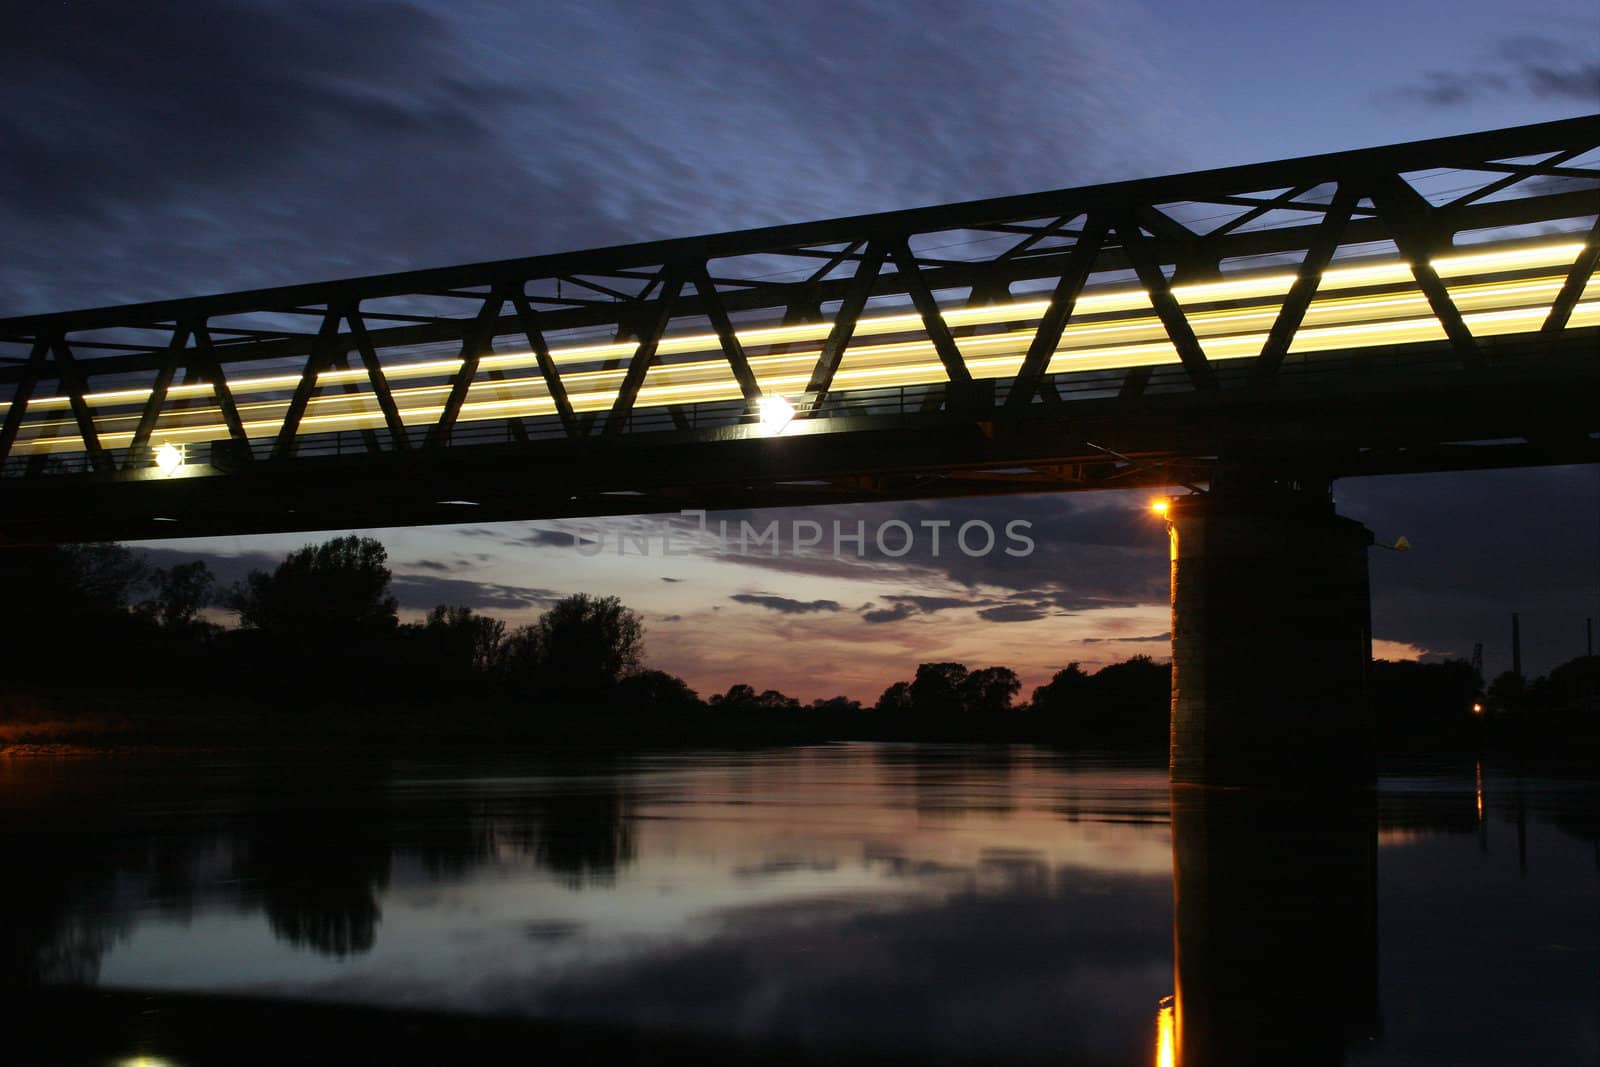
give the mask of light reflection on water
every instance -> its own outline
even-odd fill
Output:
[[[1018,747],[845,745],[757,752],[660,752],[581,757],[458,755],[425,760],[181,758],[0,761],[0,810],[15,867],[35,873],[3,886],[5,981],[304,998],[787,1037],[821,1047],[952,1048],[1073,1063],[1244,1062],[1294,1039],[1301,1063],[1473,1063],[1595,1060],[1599,1046],[1600,804],[1593,781],[1500,773],[1492,766],[1413,767],[1382,779],[1376,805],[1326,807],[1169,792],[1164,766]],[[1173,800],[1184,814],[1174,850]]]

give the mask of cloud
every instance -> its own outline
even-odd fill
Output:
[[[1159,634],[1140,636],[1108,637],[1091,637],[1079,639],[1082,644],[1112,643],[1141,643],[1170,641],[1172,634],[1168,631]]]
[[[458,605],[478,609],[519,610],[550,605],[560,598],[560,594],[546,589],[528,588],[488,582],[436,577],[429,575],[402,574],[393,576],[390,589],[402,609],[430,609],[440,604]]]
[[[1574,102],[1591,107],[1600,99],[1600,58],[1593,47],[1584,48],[1573,40],[1593,40],[1600,31],[1600,23],[1591,26],[1587,35],[1568,40],[1533,34],[1522,34],[1502,38],[1484,49],[1470,67],[1460,70],[1425,70],[1416,81],[1384,95],[1436,108],[1464,107],[1490,98],[1517,95]]]
[[[337,3],[326,0],[175,2],[144,6],[86,1],[0,6],[0,59],[8,74],[0,109],[0,223],[12,240],[0,287],[0,316],[557,251],[1015,193],[1148,173],[1164,162],[1132,129],[1155,130],[1170,109],[1152,72],[1124,59],[1140,38],[1139,16],[1105,0],[1063,6],[1043,0],[1004,0],[981,8],[948,0],[901,8],[860,0],[799,7],[779,19],[754,0],[692,0],[664,7],[600,0],[531,20],[490,1]],[[1047,80],[1016,78],[1016,70],[1051,71]],[[61,248],[95,248],[94,256],[62,256]]]
[[[785,614],[804,614],[820,612],[837,612],[842,610],[841,605],[836,601],[824,599],[809,601],[803,601],[775,595],[759,594],[735,594],[728,598],[739,603],[760,606]]]
[[[980,610],[977,614],[986,621],[1001,623],[1024,622],[1045,618],[1048,612],[1038,606],[1027,604],[1009,604]]]
[[[865,611],[862,615],[863,620],[872,624],[879,624],[903,620],[913,614],[915,610],[910,604],[900,603],[886,609],[878,609]]]

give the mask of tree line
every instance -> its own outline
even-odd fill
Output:
[[[401,623],[385,549],[376,539],[352,535],[302,547],[270,570],[252,570],[243,580],[221,589],[204,561],[152,568],[123,545],[99,544],[9,550],[0,554],[0,582],[11,591],[11,610],[0,614],[5,689],[47,691],[84,686],[226,698],[463,705],[508,702],[522,707],[573,708],[602,706],[620,712],[814,713],[809,718],[858,723],[871,718],[889,736],[965,736],[977,724],[994,733],[1043,733],[1059,741],[1152,747],[1167,743],[1172,667],[1140,655],[1091,673],[1071,662],[1020,702],[1021,680],[1009,667],[923,662],[910,680],[894,682],[869,706],[842,695],[803,703],[777,690],[737,684],[704,700],[679,677],[644,665],[644,628],[640,616],[615,598],[575,594],[554,603],[531,624],[515,627],[461,605],[437,605],[417,622]],[[1600,656],[1571,661],[1532,683],[1502,676],[1487,690],[1467,663],[1375,663],[1371,692],[1386,739],[1465,738],[1486,718],[1559,725],[1574,713],[1594,712]],[[234,613],[239,625],[227,629],[207,619],[211,606]]]

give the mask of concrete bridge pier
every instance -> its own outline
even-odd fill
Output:
[[[1370,783],[1373,772],[1373,722],[1367,695],[1371,647],[1367,552],[1374,538],[1362,524],[1335,514],[1328,483],[1303,483],[1228,471],[1218,475],[1210,492],[1173,499],[1169,508],[1173,665],[1170,768],[1172,782],[1238,786],[1263,785],[1295,787]]]

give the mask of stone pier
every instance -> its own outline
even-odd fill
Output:
[[[1173,685],[1170,748],[1171,778],[1179,784],[1314,786],[1327,783],[1368,784],[1373,772],[1373,725],[1367,693],[1371,647],[1367,552],[1374,539],[1363,525],[1335,513],[1326,483],[1311,486],[1237,476],[1218,479],[1211,492],[1173,499],[1170,506]]]

